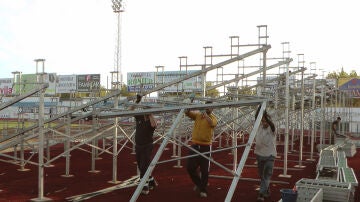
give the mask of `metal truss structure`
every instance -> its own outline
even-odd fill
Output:
[[[219,147],[210,152],[229,150],[233,153],[232,169],[210,158],[211,163],[220,167],[230,174],[232,181],[225,200],[230,202],[242,172],[256,133],[260,123],[260,119],[254,119],[254,114],[257,108],[261,105],[260,118],[265,108],[271,114],[278,129],[277,136],[285,138],[285,151],[283,176],[288,178],[287,157],[288,151],[292,151],[295,140],[300,140],[299,166],[303,166],[302,146],[304,139],[304,130],[311,132],[307,140],[311,145],[311,157],[315,155],[314,146],[319,136],[320,144],[324,143],[326,128],[325,124],[332,120],[337,111],[325,112],[326,106],[348,106],[348,98],[343,94],[339,94],[335,86],[329,86],[325,79],[316,79],[318,75],[306,72],[303,55],[299,54],[297,67],[290,66],[293,60],[289,54],[288,43],[283,43],[283,57],[271,58],[266,55],[271,47],[267,42],[267,25],[259,25],[258,43],[241,45],[239,41],[239,37],[231,36],[230,53],[224,54],[213,54],[213,48],[209,46],[205,47],[204,63],[191,65],[185,56],[180,57],[180,69],[200,68],[195,72],[167,83],[162,83],[158,81],[153,89],[140,92],[143,97],[154,92],[159,92],[166,87],[176,84],[180,84],[187,79],[201,75],[203,79],[202,91],[192,98],[195,102],[189,102],[190,95],[179,92],[179,99],[170,99],[166,96],[159,97],[155,102],[136,105],[139,110],[132,111],[128,110],[128,106],[133,105],[134,95],[120,100],[119,81],[119,69],[113,73],[117,76],[113,81],[112,92],[105,96],[95,98],[89,103],[69,108],[65,111],[48,118],[44,115],[44,95],[43,91],[46,85],[42,84],[31,92],[15,97],[10,101],[0,105],[0,111],[29,96],[38,95],[37,117],[31,124],[16,128],[3,128],[10,131],[0,138],[0,155],[3,161],[16,161],[21,169],[25,170],[27,164],[37,165],[39,169],[38,184],[38,197],[34,201],[50,200],[44,196],[44,180],[43,169],[63,156],[67,159],[63,177],[70,177],[71,151],[78,149],[91,153],[91,172],[96,172],[96,158],[102,155],[111,155],[113,159],[112,176],[111,183],[118,184],[117,167],[118,155],[126,148],[134,148],[134,124],[130,124],[134,115],[151,113],[158,117],[160,125],[155,132],[156,143],[160,145],[143,179],[139,181],[136,189],[132,196],[131,201],[136,201],[148,177],[160,162],[159,160],[166,145],[171,144],[173,149],[173,158],[166,161],[175,161],[180,168],[180,159],[190,157],[181,155],[181,149],[185,147],[191,149],[188,145],[192,124],[184,118],[184,109],[200,109],[212,107],[219,121],[214,137],[219,143]],[[64,152],[55,156],[50,154],[51,147],[57,144],[64,144]],[[38,159],[30,158],[24,159],[24,151],[29,149],[38,154]],[[217,97],[207,97],[205,93],[216,88],[221,94]],[[77,117],[71,115],[88,107],[92,107],[92,111]],[[244,146],[244,151],[238,163],[237,149]],[[83,118],[92,116],[92,124],[84,124]],[[203,105],[202,100],[213,100],[213,104]],[[237,140],[242,140],[246,134],[247,142],[239,145]],[[206,80],[215,76],[215,81]],[[13,155],[8,154],[8,150],[13,151]],[[348,115],[342,114],[345,121]],[[205,86],[208,81],[213,85]],[[44,69],[39,75],[45,74]]]

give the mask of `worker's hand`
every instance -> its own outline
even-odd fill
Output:
[[[206,118],[207,117],[207,113],[204,111],[202,111],[201,114],[202,114],[202,118]]]

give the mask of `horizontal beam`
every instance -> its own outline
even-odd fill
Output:
[[[265,45],[262,47],[254,50],[238,56],[224,61],[208,67],[202,70],[200,70],[195,72],[179,78],[167,83],[158,86],[147,91],[141,93],[141,95],[146,95],[160,90],[165,88],[166,87],[179,83],[186,80],[203,74],[207,72],[221,67],[232,63],[243,59],[262,52],[266,52],[267,50],[271,48],[271,46],[269,45]],[[128,97],[128,100],[133,100],[137,97],[135,96],[131,96],[133,97]]]
[[[270,83],[274,81],[280,81],[280,80],[285,78],[285,76],[286,75],[282,74],[281,75],[275,78],[274,78],[267,80],[266,79],[266,83]],[[261,86],[264,84],[262,83],[258,83],[258,84],[251,86],[249,86],[239,90],[241,92],[251,89],[256,87]],[[306,70],[305,68],[300,68],[302,69],[289,73],[289,76]]]
[[[206,90],[211,90],[227,84],[229,84],[233,82],[236,82],[242,79],[255,75],[264,71],[263,67],[262,69],[260,69],[251,73],[229,80],[226,81],[216,85],[208,87]],[[287,60],[279,62],[270,66],[266,67],[266,69],[264,70],[269,70],[276,67],[286,64],[288,64],[293,60],[291,59],[287,59]]]
[[[88,103],[75,108],[65,112],[57,115],[49,119],[45,120],[44,119],[44,124],[46,124],[54,121],[62,117],[66,116],[82,109],[93,105],[110,98],[116,96],[120,95],[120,91],[116,91],[106,96],[92,101]],[[37,123],[20,131],[12,135],[7,136],[1,139],[0,138],[0,143],[9,140],[18,136],[25,133],[35,129],[39,127],[39,124]],[[88,116],[88,115],[92,115],[90,111],[89,114],[85,114],[82,116],[71,120],[71,122],[75,121]]]
[[[119,112],[101,112],[95,116],[101,119],[128,116],[143,115],[150,114],[154,114],[168,112],[176,112],[181,110],[182,109],[189,109],[189,110],[193,109],[202,110],[200,109],[215,108],[235,107],[244,106],[252,106],[260,104],[263,102],[268,100],[267,98],[261,97],[253,97],[246,100],[231,101],[218,103],[204,104],[189,104],[185,106],[177,106],[158,108],[154,108],[139,110],[127,110]]]

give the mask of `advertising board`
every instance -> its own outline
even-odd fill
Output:
[[[98,90],[100,90],[100,74],[87,74],[83,75],[77,75],[77,91],[80,92],[90,92]]]
[[[22,94],[36,88],[40,83],[40,75],[34,74],[21,74],[21,78],[19,80],[19,74],[17,79],[18,82],[14,84],[14,92],[17,94]],[[53,95],[55,94],[55,90],[57,79],[56,73],[48,73],[50,74],[45,74],[43,75],[43,79],[44,83],[48,83],[49,85],[47,89],[46,87],[45,94],[49,95]]]
[[[0,96],[4,96],[11,95],[13,91],[13,79],[9,78],[0,78]]]
[[[76,90],[76,75],[59,75],[58,78],[58,82],[56,84],[56,93],[68,93],[75,92]]]
[[[154,74],[155,76],[154,72],[128,72],[127,75],[127,80],[128,92],[137,92],[144,91],[154,88],[155,83],[154,80],[155,79]]]
[[[155,87],[155,84],[159,85],[171,82],[175,80],[190,74],[196,72],[196,69],[191,71],[175,71],[153,72],[129,72],[127,75],[127,83],[129,92],[138,92],[151,89]],[[161,91],[165,92],[190,92],[197,91],[201,90],[201,76],[197,76],[188,79],[176,84],[166,87]]]
[[[163,89],[164,92],[187,92],[200,91],[201,89],[201,76],[197,76],[188,79],[176,84],[174,84]],[[192,70],[190,71],[170,71],[158,72],[156,73],[156,77],[157,83],[168,83],[185,76],[193,73],[197,71],[196,70]]]

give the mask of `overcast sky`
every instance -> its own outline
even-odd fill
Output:
[[[309,0],[226,0],[219,1],[209,0],[123,0],[125,12],[121,14],[122,44],[121,70],[125,76],[127,72],[146,71],[155,71],[155,66],[162,65],[169,71],[179,69],[179,56],[188,56],[188,63],[198,64],[204,61],[204,46],[213,46],[214,54],[229,53],[230,41],[229,36],[239,36],[241,44],[257,43],[258,37],[257,25],[268,25],[268,43],[272,46],[269,55],[282,56],[282,42],[290,42],[291,57],[296,61],[297,54],[304,54],[305,66],[309,66],[309,62],[316,62],[316,67],[328,71],[340,71],[342,66],[346,71],[357,70],[360,66],[359,53],[360,37],[358,4],[356,0],[329,1]],[[114,69],[117,23],[116,15],[112,11],[111,0],[0,0],[0,78],[10,78],[13,71],[21,71],[25,74],[36,72],[34,58],[46,58],[45,71],[49,73],[66,74],[78,74],[101,73],[103,81]]]

